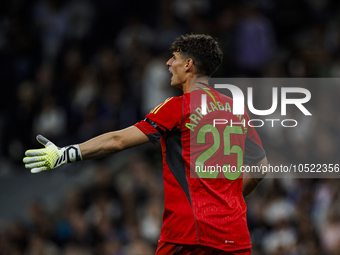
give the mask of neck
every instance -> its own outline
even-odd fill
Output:
[[[188,93],[196,89],[197,88],[205,88],[207,87],[203,84],[209,85],[208,80],[209,77],[203,77],[201,78],[195,77],[188,79],[183,86],[183,93]]]

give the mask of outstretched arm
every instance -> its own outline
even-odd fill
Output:
[[[255,166],[259,169],[261,173],[257,173],[245,172],[243,178],[243,196],[245,197],[249,195],[257,186],[262,180],[265,176],[266,175],[266,171],[263,171],[263,166],[265,166],[265,170],[267,170],[268,164],[268,163],[266,156],[265,158],[258,162],[254,164],[250,164],[247,166]]]
[[[146,143],[150,141],[148,137],[135,126],[132,126],[125,129],[108,133],[98,136],[78,145],[73,145],[60,148],[47,139],[40,135],[37,136],[37,140],[46,147],[44,149],[30,150],[26,151],[26,156],[23,160],[25,167],[31,169],[31,173],[35,173],[56,168],[67,163],[77,162],[75,161],[94,159],[104,157],[132,147]]]
[[[129,148],[130,148],[150,142],[149,138],[141,131],[135,126],[132,126],[118,131],[110,132],[106,133],[91,139],[83,143],[79,144],[79,146],[82,156],[83,160],[87,160],[105,157]]]

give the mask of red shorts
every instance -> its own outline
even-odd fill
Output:
[[[211,247],[199,245],[184,245],[159,241],[156,253],[155,255],[250,255],[251,253],[251,249],[240,250],[238,251],[228,252],[218,249]]]

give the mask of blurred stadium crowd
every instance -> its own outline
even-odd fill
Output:
[[[60,146],[81,142],[101,133],[126,127],[142,119],[147,112],[170,96],[179,95],[180,91],[169,88],[170,75],[164,62],[170,57],[169,46],[177,36],[187,33],[207,33],[219,39],[225,58],[215,77],[340,77],[340,2],[333,0],[252,0],[246,1],[192,0],[150,0],[146,1],[100,0],[34,0],[0,1],[0,78],[2,90],[0,94],[0,162],[11,161],[14,171],[25,171],[21,160],[26,149],[38,147],[34,137],[40,133]],[[38,201],[31,201],[26,220],[10,222],[0,230],[0,255],[79,255],[146,255],[154,253],[161,225],[162,205],[162,177],[159,145],[140,148],[139,156],[129,157],[123,170],[119,171],[111,164],[96,160],[96,173],[92,184],[69,191],[57,211],[50,212]],[[253,245],[253,254],[296,255],[340,254],[340,183],[338,179],[267,179],[247,198],[249,227]],[[340,89],[330,90],[321,86],[313,89],[313,119],[293,130],[275,129],[275,133],[267,130],[258,130],[271,164],[308,163],[339,163],[339,103]]]

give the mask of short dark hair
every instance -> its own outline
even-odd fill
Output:
[[[183,58],[192,58],[196,69],[196,73],[200,76],[211,76],[215,72],[222,62],[223,54],[218,45],[218,41],[209,35],[201,34],[188,34],[179,36],[172,44],[170,48],[170,52],[179,52]]]

